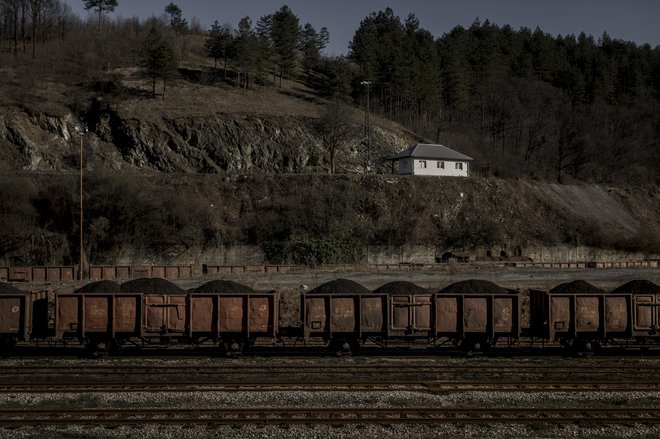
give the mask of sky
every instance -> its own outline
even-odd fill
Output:
[[[487,19],[500,26],[508,24],[514,28],[527,27],[533,30],[538,26],[542,31],[555,35],[578,34],[583,31],[597,39],[606,31],[611,37],[642,44],[647,43],[654,47],[660,45],[660,0],[413,0],[246,0],[118,0],[118,7],[108,16],[129,18],[136,16],[143,18],[162,15],[166,6],[172,2],[178,5],[189,22],[195,16],[206,29],[216,20],[221,24],[229,23],[236,28],[241,17],[249,16],[255,22],[260,17],[274,12],[287,4],[299,18],[301,26],[308,22],[318,30],[325,25],[330,33],[330,42],[325,51],[328,56],[339,56],[348,52],[348,45],[361,21],[371,13],[390,7],[403,21],[409,13],[414,13],[419,20],[421,26],[438,38],[458,25],[468,27],[478,17],[482,22]],[[64,0],[71,6],[74,13],[86,18],[90,12],[84,10],[83,0]]]

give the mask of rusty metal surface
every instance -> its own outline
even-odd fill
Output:
[[[552,335],[556,332],[568,332],[572,326],[572,321],[570,301],[570,297],[564,296],[560,297],[552,296],[550,299],[550,307],[549,326]]]
[[[139,326],[139,309],[141,298],[139,295],[129,295],[125,296],[114,296],[113,321],[114,325],[113,330],[117,333],[138,333],[140,329]]]
[[[579,295],[575,297],[575,325],[577,332],[597,332],[600,328],[600,321],[599,300],[603,300],[603,296],[589,296],[585,297]]]
[[[186,317],[186,295],[144,295],[144,319],[145,331],[153,333],[165,334],[172,333],[181,333],[185,330]]]
[[[610,297],[606,296],[605,299],[605,324],[608,333],[617,332],[625,332],[627,329],[629,324],[628,311],[629,301],[627,297],[621,296]]]
[[[110,330],[109,325],[109,320],[111,297],[103,296],[82,296],[84,312],[83,310],[83,333],[92,332],[102,332],[106,333]]]
[[[305,312],[303,317],[304,323],[304,329],[306,334],[313,333],[328,332],[330,328],[329,327],[326,309],[326,302],[329,302],[329,297],[305,295],[303,300],[305,305],[304,308]]]
[[[56,336],[60,337],[65,334],[76,333],[78,330],[80,322],[79,301],[82,300],[82,296],[57,296],[55,302],[55,322]]]
[[[509,333],[515,330],[516,306],[516,301],[514,297],[507,297],[503,298],[497,297],[493,299],[493,325],[495,333]]]
[[[218,296],[218,326],[220,332],[238,333],[245,332],[247,328],[243,325],[245,321],[244,317],[245,311],[243,304],[243,300],[241,297],[223,296]]]
[[[638,294],[634,296],[634,329],[637,333],[637,335],[643,335],[650,332],[658,330],[659,313],[660,313],[659,309],[656,304],[660,303],[660,297],[650,294]]]
[[[330,300],[330,328],[332,332],[353,332],[357,331],[356,322],[356,302],[358,299],[354,297],[332,297]]]
[[[380,333],[385,331],[384,309],[386,308],[387,297],[385,296],[368,297],[362,296],[361,301],[361,313],[360,317],[361,331],[365,333]]]
[[[458,297],[448,297],[436,296],[436,332],[440,333],[453,334],[459,332],[461,329],[459,325],[459,318]]]
[[[217,315],[215,309],[217,301],[214,300],[214,296],[190,295],[189,298],[190,313],[191,317],[190,324],[190,331],[197,333],[217,333],[217,323],[216,325]]]
[[[487,299],[483,297],[464,297],[463,315],[464,325],[464,331],[467,333],[484,333],[487,331],[488,323],[488,312]]]
[[[405,331],[409,333],[416,331],[427,331],[431,329],[431,294],[400,295],[394,294],[390,296],[390,307],[391,329],[397,331]]]
[[[249,311],[248,328],[251,333],[263,333],[268,332],[273,325],[273,319],[274,315],[273,308],[272,297],[254,297],[250,296],[245,299],[249,302]]]
[[[11,295],[9,296],[0,296],[0,334],[17,334],[21,333],[23,329],[22,326],[24,321],[25,305],[24,307],[25,298]]]

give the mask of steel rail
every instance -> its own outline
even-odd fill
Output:
[[[410,423],[429,424],[456,423],[565,423],[626,424],[631,423],[660,424],[660,409],[654,408],[549,408],[504,408],[495,409],[473,408],[356,408],[337,407],[333,408],[248,408],[180,409],[176,408],[154,409],[127,408],[123,409],[84,409],[78,410],[22,409],[0,410],[0,427],[18,427],[28,425],[85,425],[104,426],[153,424],[206,425],[267,424],[378,424]]]
[[[167,392],[232,392],[295,391],[312,391],[316,392],[327,391],[390,391],[394,390],[417,391],[436,393],[447,393],[473,391],[484,392],[624,392],[633,391],[660,392],[660,382],[641,382],[601,381],[595,382],[574,381],[549,381],[545,382],[533,381],[528,382],[520,381],[366,381],[344,382],[331,381],[261,382],[176,382],[168,383],[160,381],[151,383],[76,382],[48,383],[0,383],[0,394],[13,393],[76,393],[109,392],[117,393],[150,392],[156,393]]]
[[[91,365],[77,366],[73,365],[33,366],[29,365],[5,366],[0,366],[0,375],[15,375],[40,373],[55,374],[64,371],[68,373],[89,374],[102,372],[117,374],[121,373],[142,374],[160,373],[165,374],[186,372],[187,373],[210,372],[228,374],[239,374],[288,373],[302,371],[312,374],[325,374],[329,372],[336,374],[351,374],[364,371],[376,373],[409,373],[413,371],[417,373],[423,372],[432,373],[495,373],[518,374],[549,373],[573,373],[580,372],[592,374],[606,374],[620,372],[627,372],[660,374],[660,362],[657,369],[653,364],[644,365],[616,366],[597,365],[589,366],[530,366],[526,365],[496,366],[464,366],[444,365],[440,366],[428,365],[396,365],[390,366],[368,365],[347,365],[335,364],[326,366],[293,364],[284,366],[253,366],[249,364],[222,366],[154,365]]]

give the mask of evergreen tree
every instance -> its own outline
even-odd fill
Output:
[[[214,69],[217,69],[217,59],[224,58],[224,76],[226,79],[227,73],[227,66],[228,58],[230,58],[231,50],[234,38],[232,29],[228,26],[219,26],[217,19],[212,26],[207,38],[204,44],[204,48],[208,57],[214,58]]]
[[[319,64],[321,56],[321,52],[326,46],[329,41],[329,33],[324,26],[318,34],[310,23],[306,23],[301,32],[301,41],[302,65],[307,75],[307,81],[309,85],[311,81],[311,73]]]
[[[252,20],[247,16],[240,20],[238,30],[238,34],[235,41],[236,61],[240,71],[243,75],[243,88],[246,89],[249,87],[251,76],[262,73],[260,58],[262,50],[262,41],[256,33],[252,26]],[[241,75],[239,72],[238,84],[241,86]]]
[[[296,66],[298,45],[299,41],[299,19],[286,5],[272,15],[271,36],[273,44],[275,63],[278,69],[281,88],[283,76],[291,76],[294,72]]]
[[[166,6],[165,11],[170,17],[170,26],[174,31],[177,35],[181,35],[185,33],[188,29],[188,25],[187,20],[182,18],[182,10],[175,3],[171,3]]]
[[[101,33],[102,14],[114,11],[114,10],[118,5],[118,0],[83,0],[85,10],[89,10],[92,9],[98,13],[99,27],[99,36]]]
[[[141,60],[140,65],[145,71],[148,77],[152,79],[152,97],[156,97],[156,80],[160,78],[163,82],[163,99],[165,99],[165,92],[166,84],[175,78],[177,69],[177,62],[172,49],[162,38],[156,29],[152,28],[149,32],[143,44]]]

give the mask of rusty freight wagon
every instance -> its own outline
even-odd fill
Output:
[[[308,340],[312,337],[319,337],[329,344],[330,349],[339,353],[355,350],[359,345],[360,341],[364,341],[370,337],[381,337],[385,336],[387,328],[386,322],[387,298],[386,294],[373,294],[367,289],[358,283],[344,279],[337,279],[320,286],[301,297],[301,319],[303,323],[303,339]]]
[[[195,339],[199,339],[203,337],[219,340],[222,348],[229,353],[238,353],[246,347],[251,345],[259,338],[267,338],[274,342],[278,334],[279,324],[279,293],[275,291],[265,292],[258,292],[246,286],[231,281],[218,280],[209,282],[190,292],[188,299],[189,336]]]
[[[59,293],[55,295],[55,339],[65,342],[76,340],[86,344],[91,350],[117,349],[124,341],[141,335],[141,322],[142,296],[138,293],[125,293],[121,292],[119,285],[109,281],[100,281],[89,284],[73,293]]]
[[[465,351],[484,350],[502,337],[516,339],[520,337],[520,297],[517,293],[498,287],[490,282],[474,281],[459,282],[436,294],[408,282],[394,282],[384,285],[371,293],[365,288],[351,281],[341,279],[324,284],[302,297],[302,315],[304,338],[319,337],[326,341],[333,350],[339,352],[349,351],[370,338],[385,345],[390,341],[425,341],[430,344],[440,340],[450,340]]]
[[[435,338],[446,337],[452,340],[455,345],[465,352],[484,351],[497,343],[499,339],[504,338],[511,341],[516,340],[521,337],[521,302],[519,292],[508,290],[488,281],[478,280],[467,280],[452,284],[437,293],[434,297],[434,334]]]
[[[29,303],[29,294],[8,284],[0,282],[0,350],[12,347],[16,342],[28,340],[30,335],[29,329],[30,323],[30,315],[31,303]]]
[[[258,337],[275,337],[277,333],[278,309],[278,294],[274,292],[266,293],[255,292],[245,287],[239,292],[227,282],[215,281],[188,292],[163,279],[144,278],[126,282],[120,286],[110,281],[102,281],[91,284],[73,293],[55,295],[55,338],[64,341],[75,339],[85,344],[92,349],[116,349],[129,340],[141,345],[180,343],[200,344],[206,342],[218,343],[228,351],[239,351]]]
[[[638,297],[619,289],[608,294],[581,279],[559,285],[548,292],[535,290],[530,290],[531,335],[542,339],[555,341],[579,353],[591,353],[597,345],[618,339],[630,339],[640,334],[641,327],[652,324],[652,319],[648,320],[649,314],[641,303],[654,296],[651,294]]]
[[[649,281],[645,280],[634,280],[623,285],[614,290],[611,294],[616,295],[631,295],[627,303],[632,304],[632,313],[628,311],[628,315],[632,314],[632,326],[630,335],[637,340],[643,342],[660,340],[660,286]]]

